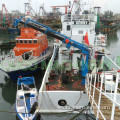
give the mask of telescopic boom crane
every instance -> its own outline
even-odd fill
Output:
[[[26,26],[30,27],[43,33],[49,36],[53,37],[62,41],[62,42],[67,44],[67,46],[66,46],[68,49],[72,46],[76,48],[80,49],[83,54],[84,55],[86,56],[85,59],[83,57],[82,62],[82,67],[81,65],[82,69],[82,84],[85,84],[85,79],[86,75],[88,72],[88,67],[89,53],[89,49],[84,45],[80,43],[75,41],[68,37],[58,32],[54,31],[50,28],[47,26],[42,24],[30,19],[27,19],[25,23],[22,19],[22,16],[21,19],[15,19],[13,25],[16,26],[18,25],[18,23],[24,24]]]

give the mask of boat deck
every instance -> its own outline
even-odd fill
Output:
[[[71,77],[67,78],[66,79],[65,83],[63,82],[60,74],[56,74],[53,72],[52,72],[49,79],[49,83],[46,84],[47,91],[58,90],[64,90],[68,91],[66,90],[71,91],[81,91],[85,90],[85,86],[81,84],[82,80],[80,75],[76,74],[75,76],[75,74],[69,75]]]
[[[29,60],[25,60],[21,57],[23,56],[14,57],[16,58],[6,57],[0,64],[0,68],[5,71],[10,72],[8,71],[13,71],[21,69],[25,69],[27,66],[28,68],[35,64],[35,66],[37,62],[38,64],[41,60],[41,62],[48,58],[52,55],[53,47],[53,45],[49,45],[48,49],[45,54],[39,57],[33,57],[33,58]]]

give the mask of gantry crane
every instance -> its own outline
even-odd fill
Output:
[[[66,15],[68,11],[68,7],[70,7],[70,5],[62,5],[58,6],[51,6],[53,9],[54,12],[57,8],[64,7],[65,9],[65,13]]]

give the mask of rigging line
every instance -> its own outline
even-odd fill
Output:
[[[82,92],[80,90],[80,96],[78,100],[74,106],[77,105],[80,100],[82,96]]]
[[[89,117],[87,118],[92,118],[93,120],[97,120],[96,119],[88,114],[85,114],[85,116]]]
[[[16,113],[26,114],[30,114],[30,113],[18,112],[7,111],[3,110],[5,111],[0,110],[0,113],[14,113],[18,114]]]
[[[46,92],[47,94],[50,100],[50,101],[53,105],[54,109],[57,109],[55,105],[53,103],[50,97],[47,92],[46,90]]]
[[[48,108],[47,104],[43,91],[42,92],[42,99],[44,98],[47,108],[49,109],[49,106]],[[41,108],[42,106],[42,101],[41,102]]]
[[[83,108],[85,109],[83,109],[76,115],[70,119],[68,120],[73,120],[81,114],[86,110],[87,110],[87,107],[88,105]]]
[[[82,96],[82,92],[80,92],[80,96],[78,100],[74,106],[76,106],[80,100]],[[69,105],[67,103],[67,107],[68,105],[74,112],[75,109]]]
[[[47,108],[50,110],[49,104],[46,100],[44,94],[43,95]],[[46,93],[47,93],[47,92],[46,91]]]
[[[80,100],[82,95],[81,91],[80,94],[81,94],[78,100],[74,106],[77,105],[77,104]],[[67,103],[67,107],[68,105],[73,111],[75,110],[77,109],[75,109],[69,105]]]

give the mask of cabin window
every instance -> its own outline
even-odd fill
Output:
[[[23,40],[20,40],[20,43],[23,43]]]
[[[79,34],[83,34],[83,31],[79,30],[78,33]]]
[[[33,43],[37,43],[37,40],[33,40]]]
[[[19,43],[19,40],[16,40],[16,43]]]
[[[27,43],[27,40],[25,40],[24,43]]]
[[[70,31],[71,27],[70,25],[67,25],[67,31]]]
[[[30,45],[32,42],[32,40],[29,40]]]

